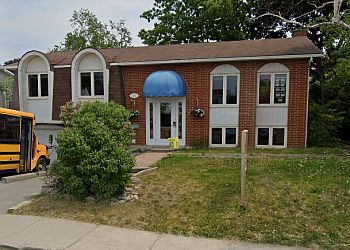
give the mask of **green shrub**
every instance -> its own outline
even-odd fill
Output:
[[[129,121],[130,113],[122,106],[111,103],[104,103],[96,101],[83,103],[74,113],[72,117],[70,126],[65,128],[58,136],[57,140],[58,144],[57,153],[58,157],[51,168],[51,173],[56,181],[56,186],[59,191],[66,193],[80,199],[90,195],[94,195],[99,199],[108,199],[123,192],[126,184],[130,177],[131,171],[134,164],[134,159],[128,149],[128,145],[131,139],[131,135],[132,129]]]
[[[308,127],[308,146],[335,146],[339,144],[338,134],[338,130],[341,126],[344,118],[342,113],[334,110],[330,108],[326,105],[320,105],[312,101],[309,106]]]

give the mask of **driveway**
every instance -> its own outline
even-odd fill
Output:
[[[36,178],[19,181],[11,183],[0,183],[0,213],[6,213],[9,208],[23,201],[30,199],[30,194],[41,192],[42,182],[42,178],[36,176]]]

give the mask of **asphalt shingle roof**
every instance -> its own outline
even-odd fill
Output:
[[[274,39],[248,40],[205,43],[179,44],[137,47],[121,48],[101,49],[99,50],[103,55],[108,63],[122,63],[158,61],[181,60],[203,59],[216,58],[235,58],[271,56],[297,55],[316,54],[322,56],[322,51],[315,46],[306,36],[298,36],[298,37]],[[79,51],[62,51],[60,52],[52,52],[45,54],[52,65],[70,65],[75,55]]]

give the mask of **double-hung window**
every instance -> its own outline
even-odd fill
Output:
[[[238,82],[239,80],[237,75],[213,75],[212,77],[211,92],[211,104],[214,105],[234,105],[238,104]]]
[[[224,127],[212,127],[211,130],[211,145],[215,146],[223,145],[221,146],[228,145],[236,145],[237,143],[237,130],[236,128]]]
[[[80,75],[80,95],[83,97],[88,97],[103,96],[104,94],[104,87],[103,72],[81,72]]]
[[[44,97],[42,98],[48,97],[49,93],[48,84],[48,74],[34,74],[30,73],[32,74],[28,74],[28,97],[31,98],[38,98]]]
[[[272,146],[275,147],[285,147],[286,145],[286,128],[284,127],[258,127],[257,130],[257,146],[266,147]]]
[[[258,76],[258,105],[286,105],[288,97],[288,73],[259,73]]]

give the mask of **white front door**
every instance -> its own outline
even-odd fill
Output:
[[[169,145],[168,138],[173,137],[178,137],[180,145],[185,146],[185,106],[185,98],[171,97],[167,98],[147,98],[146,105],[146,145]]]

